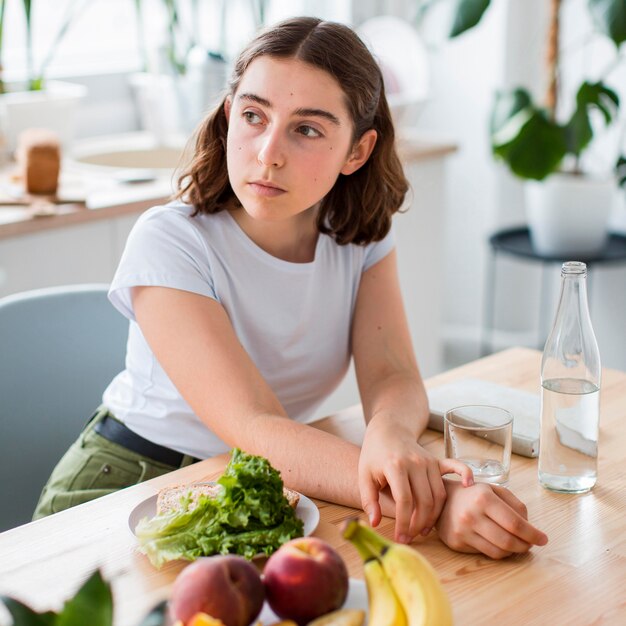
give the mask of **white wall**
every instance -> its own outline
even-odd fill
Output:
[[[545,86],[542,74],[547,4],[544,0],[508,1],[493,2],[481,25],[456,40],[443,42],[430,29],[422,30],[422,36],[439,42],[432,53],[432,99],[417,123],[420,129],[444,133],[459,142],[460,152],[450,161],[448,194],[450,208],[447,220],[445,251],[444,335],[448,346],[470,358],[478,357],[484,309],[485,272],[488,250],[487,239],[496,229],[525,223],[521,183],[492,160],[488,140],[488,121],[495,88],[523,85],[540,97]],[[514,345],[539,346],[541,330],[549,328],[556,307],[559,265],[548,265],[545,319],[539,317],[539,266],[507,258],[498,262],[495,349]],[[592,316],[605,366],[626,370],[626,265],[610,267],[595,266],[592,277]],[[604,43],[579,52],[580,34],[587,27],[584,0],[564,2],[563,22],[568,28],[565,44],[569,62],[564,77],[564,88],[569,89],[583,72],[593,74],[614,52]],[[594,150],[604,168],[613,161],[602,156],[614,152],[616,137],[614,133]],[[626,211],[623,192],[613,214],[613,228],[626,233]],[[626,102],[626,73],[611,76],[612,85],[622,90],[622,101]]]
[[[449,210],[445,217],[443,325],[447,344],[471,359],[478,356],[484,308],[485,269],[488,251],[487,238],[495,229],[524,223],[521,184],[492,160],[488,140],[488,122],[494,90],[522,83],[537,94],[544,88],[544,81],[539,71],[544,53],[544,32],[548,3],[543,0],[494,0],[484,20],[477,28],[454,41],[446,40],[435,20],[420,32],[431,44],[431,97],[418,121],[418,128],[457,141],[461,150],[449,159],[446,192]],[[547,294],[546,319],[539,320],[539,267],[504,259],[498,266],[499,287],[496,308],[496,349],[516,344],[537,345],[539,326],[547,328],[553,314],[558,284],[558,267],[547,268],[554,276],[552,292]],[[592,315],[605,365],[626,371],[626,267],[616,266],[612,268],[597,268],[592,279]],[[138,124],[125,74],[110,74],[100,79],[82,78],[90,87],[90,95],[79,121],[79,135],[122,132],[135,129]],[[580,32],[585,28],[586,0],[568,0],[564,5],[563,21],[568,30],[567,51],[571,61],[564,76],[565,86],[572,83],[571,76],[603,66],[612,51],[607,43],[577,51]],[[352,19],[359,23],[369,12],[394,13],[409,18],[416,12],[414,0],[352,0]],[[351,20],[344,3],[299,1],[289,6],[312,14],[316,5],[325,18]],[[626,194],[622,194],[621,205],[615,209],[612,220],[614,228],[626,233]],[[626,103],[626,67],[612,78],[613,84],[622,84],[622,101]],[[616,138],[608,137],[594,152],[600,163]],[[284,2],[276,2],[276,13],[268,14],[268,21],[278,17],[278,6],[287,7]]]

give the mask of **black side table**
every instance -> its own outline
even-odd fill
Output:
[[[573,259],[541,255],[534,250],[531,243],[529,231],[526,226],[498,231],[489,238],[490,252],[487,264],[483,333],[481,353],[484,357],[491,352],[494,320],[494,314],[496,279],[496,267],[497,255],[501,253],[522,259],[541,263],[540,321],[543,317],[544,308],[545,274],[544,269],[547,264],[561,264],[566,261],[573,260],[585,262],[589,271],[594,265],[614,263],[626,263],[626,235],[611,234],[605,249],[600,253],[591,257]],[[591,293],[591,281],[589,281],[589,293]],[[539,341],[545,339],[540,336]],[[542,349],[543,345],[537,346]]]

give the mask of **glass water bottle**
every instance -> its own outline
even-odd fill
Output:
[[[596,484],[599,422],[599,401],[601,377],[600,355],[589,314],[586,287],[587,266],[581,262],[567,262],[562,265],[560,299],[553,327],[544,348],[541,369],[542,392],[539,467],[539,482],[544,487],[557,492],[580,493],[588,491]]]

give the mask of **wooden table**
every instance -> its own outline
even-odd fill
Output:
[[[602,381],[599,480],[592,492],[582,495],[555,494],[542,489],[537,483],[536,460],[513,456],[510,488],[527,503],[530,519],[550,537],[549,545],[503,561],[493,561],[483,556],[455,553],[443,545],[434,534],[414,543],[436,568],[452,601],[456,625],[515,625],[626,624],[626,503],[624,462],[626,445],[626,373],[606,370]],[[97,566],[113,584],[116,626],[135,626],[148,608],[168,595],[171,584],[183,565],[171,563],[158,572],[135,549],[135,540],[127,525],[128,512],[137,504],[166,484],[216,478],[225,467],[225,455],[188,467],[65,512],[0,534],[0,593],[15,596],[40,610],[59,607]],[[434,387],[464,377],[478,378],[538,393],[540,352],[516,348],[483,359],[429,379],[427,386]],[[353,509],[318,501],[322,519],[315,534],[333,544],[346,560],[351,576],[362,578],[361,562],[352,546],[342,539],[337,528],[342,519],[355,514]],[[364,426],[357,406],[318,422],[320,427],[359,442]],[[421,441],[436,454],[442,455],[442,436],[427,430]],[[392,533],[393,521],[385,519],[381,526],[386,535]]]

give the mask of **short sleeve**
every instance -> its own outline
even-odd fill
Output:
[[[151,209],[142,215],[133,228],[128,238],[123,254],[109,290],[109,298],[113,305],[127,318],[134,321],[135,317],[132,305],[131,288],[137,286],[157,286],[175,288],[217,299],[214,286],[206,243],[189,215],[173,207],[165,206]]]
[[[395,246],[395,238],[393,224],[392,227],[387,235],[382,240],[375,242],[366,245],[365,250],[363,266],[363,272],[365,271],[389,254]]]

